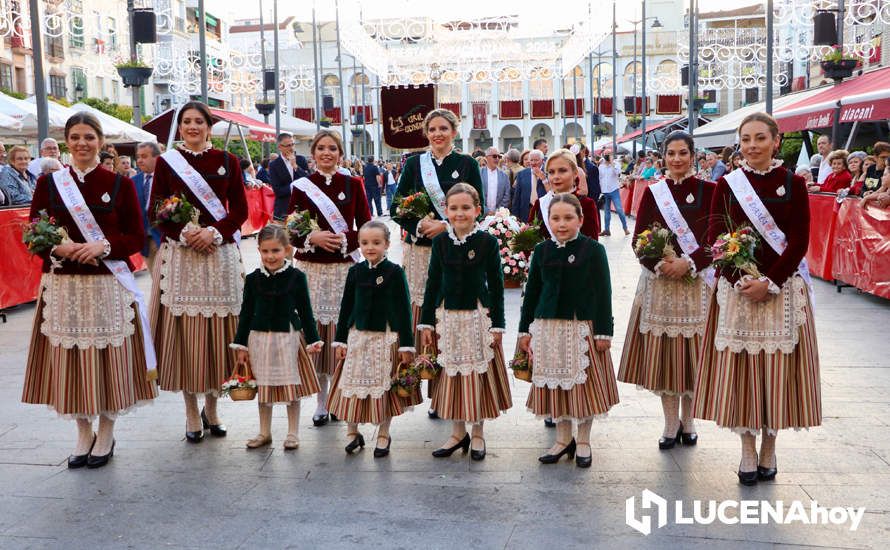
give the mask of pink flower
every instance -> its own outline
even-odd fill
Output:
[[[497,229],[495,229],[494,228],[493,233],[495,236],[499,236],[501,232]]]

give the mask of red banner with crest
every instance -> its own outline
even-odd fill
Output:
[[[383,127],[384,141],[390,147],[400,149],[416,149],[426,147],[428,142],[423,132],[423,120],[429,112],[435,109],[436,101],[436,88],[432,85],[423,85],[419,86],[385,86],[381,88],[381,120]]]

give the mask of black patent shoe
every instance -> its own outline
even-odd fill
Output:
[[[105,455],[99,456],[90,454],[87,459],[86,467],[90,469],[94,469],[102,467],[106,465],[109,461],[112,456],[113,458],[115,443],[117,443],[113,440],[111,448],[109,452]]]
[[[740,470],[737,473],[740,484],[747,486],[752,486],[756,484],[758,479],[758,470],[753,471],[749,472],[744,472]]]
[[[431,409],[429,409],[427,414],[429,419],[436,420],[440,418],[438,414],[435,410]]]
[[[186,431],[186,440],[192,443],[196,444],[202,442],[204,438],[204,433],[202,429],[198,431]]]
[[[78,455],[69,455],[67,463],[69,469],[74,469],[81,468],[87,465],[89,454],[94,446],[96,441],[96,435],[94,432],[92,442],[90,448],[86,454]]]
[[[662,436],[658,441],[658,445],[660,450],[666,450],[674,448],[677,442],[681,441],[682,433],[682,424],[677,432],[676,437],[668,437]]]
[[[312,417],[313,425],[316,427],[320,427],[328,424],[329,418],[328,413],[323,415],[315,415]]]
[[[694,432],[690,433],[681,433],[681,441],[682,445],[687,446],[696,446],[698,439],[698,435]]]
[[[331,422],[337,422],[340,420],[337,416],[332,413],[329,413],[329,418]]]
[[[586,457],[576,455],[575,458],[576,466],[582,468],[587,468],[591,467],[592,463],[592,448],[591,451],[591,455]],[[587,445],[589,448],[590,446],[588,443]]]
[[[220,424],[211,424],[208,419],[203,408],[202,408],[201,412],[201,416],[202,424],[204,429],[209,429],[211,434],[216,437],[226,437],[227,433],[226,425]]]
[[[556,463],[566,454],[570,460],[575,457],[576,447],[576,442],[574,437],[562,450],[554,454],[546,454],[538,457],[539,462],[546,464],[552,464]]]
[[[390,451],[390,448],[392,440],[390,436],[387,436],[387,444],[385,448],[375,447],[373,454],[374,458],[380,458],[388,456]]]
[[[470,435],[467,433],[456,445],[446,448],[445,447],[437,449],[432,452],[432,456],[438,458],[449,457],[458,449],[462,449],[463,454],[467,452],[470,446]]]
[[[769,467],[765,467],[758,465],[757,468],[757,476],[758,480],[763,481],[770,481],[774,480],[777,474],[777,466]]]
[[[347,454],[352,454],[356,449],[365,447],[365,441],[362,434],[358,433],[352,441],[345,446],[345,450]]]
[[[481,461],[485,459],[486,455],[486,450],[485,441],[483,438],[479,437],[483,442],[483,448],[480,450],[470,449],[470,458],[475,461]]]
[[[552,418],[545,418],[544,423],[545,427],[548,428],[555,428],[556,426],[556,422],[554,422]]]

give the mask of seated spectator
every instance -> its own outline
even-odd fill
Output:
[[[102,151],[99,155],[100,163],[101,166],[111,172],[115,172],[114,166],[115,158],[112,154],[106,151]]]
[[[48,175],[53,173],[63,168],[63,166],[59,160],[55,158],[51,157],[43,157],[39,159],[39,166],[41,175]]]
[[[640,177],[645,180],[650,180],[655,179],[657,171],[655,167],[651,158],[648,158],[643,161],[643,169],[641,173]]]
[[[800,176],[804,179],[806,184],[808,188],[813,182],[813,175],[809,167],[810,166],[799,166],[796,171],[795,174]]]
[[[873,154],[875,159],[875,163],[867,168],[864,182],[862,188],[862,195],[865,196],[872,192],[874,192],[881,187],[881,183],[882,175],[888,163],[888,158],[890,158],[890,143],[880,141],[875,143],[873,150]]]
[[[890,166],[886,166],[881,179],[881,187],[867,196],[863,198],[861,203],[863,207],[867,207],[869,205],[873,205],[879,208],[886,208],[890,207]]]
[[[122,155],[118,157],[117,168],[117,172],[123,176],[128,178],[132,178],[137,174],[136,170],[132,166],[132,162],[130,156]]]
[[[27,170],[30,159],[30,154],[24,146],[13,146],[8,153],[9,163],[0,169],[0,189],[11,205],[23,205],[30,204],[36,182],[33,176]]]
[[[851,180],[850,193],[855,195],[854,189],[861,188],[865,178],[865,160],[867,156],[865,152],[861,151],[853,151],[847,158],[848,169],[851,174]]]
[[[835,193],[842,189],[846,189],[851,185],[852,178],[847,166],[847,160],[848,152],[844,149],[832,151],[827,157],[827,161],[831,169],[831,173],[826,177],[821,185],[813,183],[807,185],[810,192],[822,192]]]
[[[742,156],[740,152],[736,151],[731,154],[730,161],[730,165],[728,168],[729,172],[740,168],[742,160]],[[810,178],[812,178],[812,173],[810,173]]]
[[[262,186],[262,182],[256,179],[254,167],[250,160],[246,159],[240,159],[240,167],[242,171],[244,183],[247,188],[257,188]]]

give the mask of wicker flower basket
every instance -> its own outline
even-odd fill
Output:
[[[256,387],[250,387],[242,386],[228,390],[229,397],[234,401],[247,401],[255,399],[258,391]],[[247,363],[239,363],[236,366],[230,379],[237,379],[239,376],[253,381],[254,377],[252,371]]]
[[[397,396],[403,398],[407,398],[411,397],[412,393],[411,389],[407,388],[403,386],[395,386],[395,392]]]
[[[517,369],[513,371],[516,378],[527,382],[531,382],[532,378],[532,369],[519,370]]]
[[[436,357],[430,346],[425,346],[422,353],[415,362],[415,366],[418,368],[420,378],[426,380],[432,380],[437,378],[440,368],[436,362]]]

